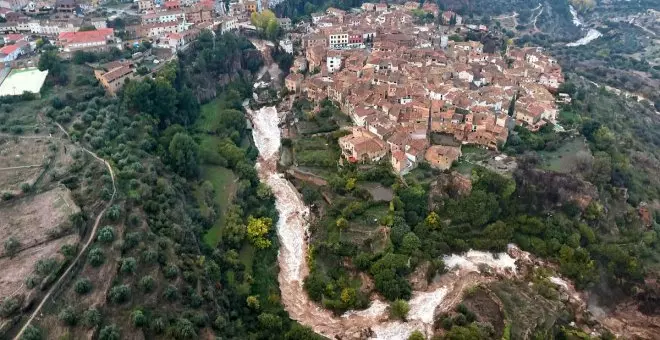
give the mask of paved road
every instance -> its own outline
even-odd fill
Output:
[[[81,146],[83,150],[99,161],[103,162],[110,173],[112,182],[113,190],[112,195],[106,206],[96,217],[95,222],[86,242],[78,254],[65,271],[51,287],[20,330],[14,338],[14,340],[20,339],[26,329],[37,316],[50,297],[64,279],[69,274],[88,248],[93,242],[95,238],[95,235],[101,220],[107,210],[113,203],[116,194],[115,175],[113,170],[109,163],[105,159],[101,158],[93,152]],[[70,137],[67,131],[59,124],[55,123],[66,136]]]

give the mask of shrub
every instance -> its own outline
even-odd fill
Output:
[[[129,250],[137,246],[141,238],[141,234],[138,232],[130,232],[125,235],[124,240],[123,246],[123,250]]]
[[[99,325],[101,321],[101,315],[99,311],[95,308],[90,308],[83,313],[82,320],[82,324],[88,328],[95,327]]]
[[[155,250],[151,249],[147,249],[142,252],[142,258],[145,264],[146,263],[156,263],[156,262],[158,259],[158,252]]]
[[[32,275],[31,275],[26,278],[25,283],[29,290],[35,287],[39,284],[40,280],[40,278],[36,276]]]
[[[14,196],[15,195],[11,192],[3,192],[2,195],[2,200],[5,201],[11,200]]]
[[[408,340],[425,340],[426,338],[423,333],[418,330],[415,330],[408,338]]]
[[[457,314],[453,319],[453,323],[456,325],[461,326],[465,326],[467,323],[467,319],[464,314]]]
[[[106,213],[106,215],[109,219],[113,221],[117,221],[121,215],[121,208],[119,205],[115,204],[116,205],[111,206]]]
[[[120,329],[115,325],[114,324],[103,327],[99,333],[99,340],[119,340],[120,338]]]
[[[13,236],[9,236],[4,242],[4,249],[7,255],[11,256],[12,257],[17,253],[20,248],[21,245],[19,241]]]
[[[151,329],[156,333],[159,334],[163,333],[166,327],[165,322],[162,318],[158,318],[154,319],[151,325]]]
[[[394,301],[393,301],[390,306],[390,317],[394,319],[398,319],[405,320],[406,317],[410,309],[409,304],[404,300],[398,299]]]
[[[20,186],[21,191],[24,193],[28,193],[32,190],[32,186],[28,183],[22,183]]]
[[[152,292],[155,285],[155,281],[154,278],[149,275],[142,277],[139,283],[139,285],[142,291],[146,293]]]
[[[128,257],[121,260],[121,267],[120,269],[122,273],[128,274],[132,274],[136,271],[137,264],[136,260],[132,257]]]
[[[35,326],[31,325],[29,325],[25,330],[22,336],[21,335],[21,340],[40,340],[44,339],[41,329]]]
[[[100,248],[94,248],[89,252],[88,256],[88,260],[93,267],[98,267],[103,264],[105,260],[105,256]]]
[[[120,286],[116,286],[112,287],[109,293],[109,297],[112,302],[117,303],[121,303],[125,302],[130,298],[131,292],[130,287],[127,285],[118,285]]]
[[[147,325],[147,318],[142,311],[143,310],[135,309],[131,314],[131,318],[133,326],[139,328],[144,326]]]
[[[76,254],[77,249],[76,245],[70,244],[63,244],[60,249],[60,253],[64,255],[67,259],[72,259]]]
[[[81,295],[83,295],[89,293],[92,289],[92,285],[91,281],[87,278],[83,278],[79,279],[75,282],[74,287],[75,292]]]
[[[178,267],[174,265],[167,265],[164,270],[164,274],[165,278],[169,279],[173,279],[177,277],[178,275]]]
[[[164,296],[167,300],[172,301],[176,301],[178,298],[178,290],[175,286],[171,285],[168,285],[164,292]]]
[[[58,262],[54,258],[50,258],[46,259],[39,259],[35,265],[35,271],[38,275],[45,276],[49,275],[57,268]]]
[[[110,226],[104,226],[99,232],[97,238],[97,240],[103,243],[110,243],[114,241],[115,235],[114,228]]]
[[[194,324],[189,320],[185,318],[178,319],[174,328],[175,330],[175,338],[180,339],[192,339],[197,337],[196,330]]]
[[[75,310],[72,306],[68,306],[59,312],[58,317],[65,325],[69,326],[73,326],[77,323],[78,319],[78,317]]]
[[[21,301],[19,301],[19,299],[15,297],[5,297],[0,303],[0,316],[4,317],[8,317],[11,316],[18,311],[21,305]]]

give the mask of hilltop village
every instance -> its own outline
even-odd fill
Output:
[[[564,78],[556,60],[544,54],[540,47],[518,48],[465,40],[466,33],[487,33],[488,27],[481,25],[464,25],[462,17],[451,11],[441,12],[434,3],[409,2],[403,5],[364,3],[360,9],[349,12],[334,8],[312,15],[312,23],[299,38],[301,50],[285,80],[287,90],[318,104],[326,98],[334,102],[353,122],[352,132],[339,140],[343,156],[348,162],[373,162],[387,159],[398,174],[409,173],[423,158],[436,168],[447,169],[461,155],[460,144],[472,144],[495,150],[504,144],[516,124],[536,132],[542,125],[555,123],[558,111],[557,100],[571,100],[564,96],[554,97]],[[439,133],[452,136],[456,141],[450,145],[430,145],[430,133]],[[441,25],[422,22],[428,12],[441,20]]]

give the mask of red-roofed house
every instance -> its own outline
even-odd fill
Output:
[[[172,1],[167,1],[162,5],[168,10],[176,10],[181,8],[181,6],[180,1],[176,0],[170,0]]]
[[[22,45],[15,44],[13,45],[8,45],[4,47],[0,48],[0,60],[2,60],[2,62],[8,62],[12,61],[16,59],[22,54],[25,52],[21,46]]]
[[[132,78],[134,75],[134,69],[128,64],[120,64],[118,65],[114,65],[105,72],[104,70],[95,70],[94,72],[95,76],[100,82],[107,91],[111,94],[115,94],[124,84],[126,80]]]
[[[165,41],[167,41],[168,46],[174,50],[178,50],[180,48],[185,45],[186,42],[183,35],[179,33],[166,33],[164,37]]]
[[[6,45],[8,42],[27,41],[28,41],[28,36],[23,34],[18,34],[12,33],[4,36],[4,40]]]
[[[400,150],[397,149],[392,151],[391,158],[390,162],[394,171],[399,174],[404,174],[405,170],[409,168],[409,162],[404,152]]]
[[[72,52],[78,50],[94,50],[92,51],[105,50],[108,46],[108,41],[114,41],[114,29],[108,28],[90,31],[74,32],[64,32],[59,34],[58,40],[58,44],[62,47],[65,52]]]
[[[352,134],[339,138],[338,142],[342,150],[342,154],[351,162],[357,162],[378,161],[384,157],[387,153],[387,146],[380,138],[363,128],[358,127],[353,129]]]

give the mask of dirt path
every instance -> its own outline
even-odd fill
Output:
[[[538,17],[542,14],[543,10],[542,5],[540,4],[535,8],[532,10],[535,11],[539,9],[539,8],[541,9],[538,14],[534,17],[532,21],[533,27],[533,31],[536,32],[540,31],[537,27],[536,25]]]
[[[113,169],[107,161],[86,148],[81,146],[82,149],[96,159],[104,163],[109,172],[110,172],[113,190],[111,198],[101,212],[96,216],[95,222],[86,242],[78,254],[68,267],[55,283],[51,287],[20,330],[14,338],[14,340],[20,339],[26,329],[37,316],[50,297],[56,290],[61,283],[69,274],[73,269],[90,245],[93,243],[95,235],[101,220],[108,208],[113,204],[116,193],[115,175]],[[70,137],[67,131],[59,124],[55,123],[62,132],[69,138]]]
[[[7,170],[25,169],[28,168],[42,167],[44,165],[37,164],[35,165],[15,166],[15,167],[0,168],[0,171]]]
[[[4,133],[0,133],[0,137],[16,138],[21,139],[40,139],[44,138],[49,139],[60,139],[62,138],[51,136],[53,135],[48,135],[28,136],[19,136],[11,134]]]

